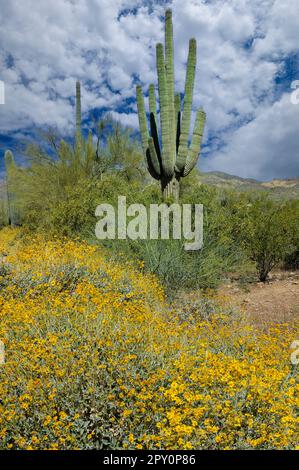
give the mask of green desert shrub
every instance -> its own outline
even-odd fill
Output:
[[[97,138],[94,142],[91,132],[87,139],[79,138],[74,146],[62,140],[59,142],[54,135],[48,133],[47,137],[53,150],[52,155],[40,145],[30,145],[27,150],[28,162],[28,167],[19,174],[15,191],[22,215],[23,224],[30,229],[70,236],[89,233],[94,228],[96,221],[94,214],[96,206],[101,202],[117,201],[117,194],[133,194],[143,177],[143,164],[138,145],[131,135],[131,131],[117,123],[110,121],[108,134]]]
[[[280,264],[284,259],[298,248],[298,204],[296,201],[288,202],[274,202],[264,195],[256,197],[251,203],[248,203],[246,208],[239,218],[238,226],[237,230],[240,243],[244,248],[248,255],[255,263],[260,281],[265,282],[272,269]]]
[[[222,207],[219,201],[219,195],[217,191],[206,186],[201,186],[196,189],[187,191],[182,199],[183,204],[192,201],[204,204],[204,241],[202,249],[195,251],[185,251],[184,246],[184,240],[160,240],[107,240],[99,242],[110,248],[110,252],[117,256],[121,255],[126,259],[136,259],[144,265],[145,271],[155,274],[161,279],[169,294],[181,289],[209,288],[217,286],[227,273],[244,270],[248,263],[248,258],[240,246],[231,236],[231,227],[227,209]],[[133,202],[140,202],[148,206],[152,203],[158,203],[162,202],[158,186],[150,186],[144,191],[135,192]]]

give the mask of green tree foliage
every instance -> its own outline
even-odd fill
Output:
[[[96,136],[89,132],[87,139],[81,138],[79,143],[77,137],[74,146],[62,140],[58,141],[52,132],[47,134],[47,142],[51,148],[51,152],[42,145],[30,145],[27,149],[28,166],[19,178],[16,190],[16,196],[20,203],[24,224],[32,229],[37,228],[48,231],[53,231],[69,235],[93,229],[95,223],[94,212],[96,207],[102,200],[107,192],[109,197],[109,185],[114,193],[121,191],[123,195],[129,193],[128,184],[138,185],[144,174],[143,161],[138,144],[132,137],[131,131],[117,123],[106,120],[100,122],[98,126],[103,134]]]
[[[280,203],[272,201],[267,195],[262,195],[249,202],[239,211],[238,216],[234,219],[236,224],[234,228],[235,233],[239,239],[241,244],[250,257],[255,262],[260,281],[265,282],[271,270],[284,260],[286,256],[298,249],[299,206],[298,201],[292,201]]]

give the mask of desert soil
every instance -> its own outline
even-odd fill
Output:
[[[295,319],[299,320],[299,272],[278,272],[273,274],[268,283],[256,283],[250,284],[243,288],[234,283],[223,284],[219,290],[219,293],[224,295],[228,298],[228,302],[239,306],[248,313],[249,319],[255,324],[262,327],[275,323],[293,322]]]

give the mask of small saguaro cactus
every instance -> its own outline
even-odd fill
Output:
[[[82,123],[81,112],[81,86],[80,81],[77,81],[76,84],[76,145],[80,145],[82,137],[82,133],[81,127]]]
[[[91,130],[89,130],[87,138],[84,138],[82,130],[82,124],[81,101],[81,85],[80,81],[76,81],[75,109],[76,126],[75,135],[75,145],[73,157],[74,157],[74,161],[81,165],[84,165],[85,169],[89,171],[93,166],[95,162],[97,157],[93,142],[93,135]],[[67,146],[63,140],[61,151],[65,156],[68,152]]]
[[[179,93],[175,94],[174,89],[174,68],[172,10],[166,10],[165,19],[165,56],[163,45],[159,42],[156,47],[156,56],[160,110],[161,136],[158,131],[157,107],[154,84],[149,86],[150,133],[148,129],[147,118],[141,85],[136,86],[138,114],[142,145],[149,172],[153,178],[160,180],[162,192],[165,199],[172,195],[176,201],[179,196],[179,186],[180,178],[188,175],[195,166],[198,160],[205,121],[206,114],[201,108],[197,111],[191,144],[189,146],[189,137],[196,66],[196,39],[189,40],[189,51],[187,65],[183,109],[181,109],[181,98]]]
[[[15,195],[13,190],[16,168],[13,153],[9,150],[5,152],[5,158],[6,180],[7,199],[8,217],[8,225],[17,225],[18,220],[16,207],[15,204]]]

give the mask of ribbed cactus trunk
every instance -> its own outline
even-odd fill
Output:
[[[6,180],[7,203],[8,219],[8,225],[13,226],[18,225],[18,220],[16,207],[15,203],[14,182],[15,173],[16,169],[13,153],[10,151],[5,151],[5,158]]]
[[[181,110],[181,101],[180,94],[174,94],[174,59],[172,12],[167,9],[165,17],[165,55],[163,46],[160,42],[156,47],[156,57],[158,81],[158,88],[160,107],[160,116],[161,132],[158,131],[157,108],[154,84],[150,85],[149,89],[150,133],[148,129],[147,118],[141,86],[136,87],[138,114],[142,145],[149,172],[153,178],[160,180],[163,197],[167,199],[171,197],[176,201],[179,197],[179,190],[180,178],[188,175],[195,166],[198,160],[205,121],[205,112],[201,109],[197,111],[191,144],[189,147],[189,138],[192,108],[193,91],[194,87],[196,66],[196,39],[191,39],[189,43],[189,51],[187,65],[183,110]]]
[[[176,175],[170,179],[166,178],[166,179],[161,178],[161,188],[164,201],[170,198],[173,198],[175,202],[178,202],[179,198],[180,185],[179,180]]]
[[[76,143],[77,145],[81,145],[82,137],[82,131],[81,126],[82,128],[81,106],[81,85],[79,81],[77,81],[76,84]]]

